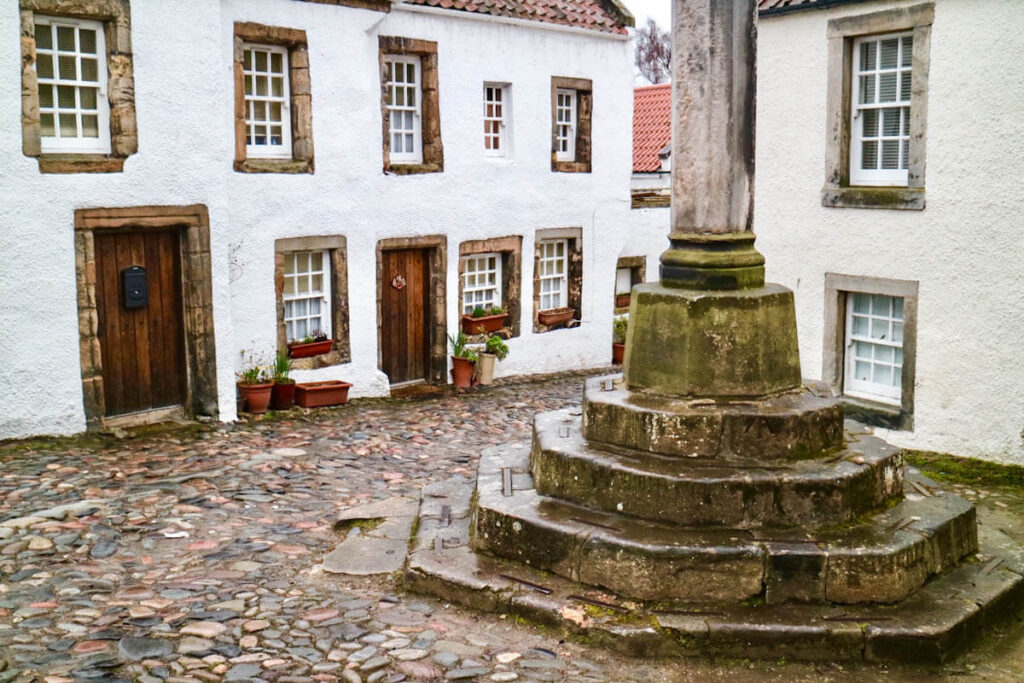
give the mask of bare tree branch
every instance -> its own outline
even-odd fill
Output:
[[[648,18],[646,25],[636,30],[635,57],[635,64],[641,75],[653,84],[661,83],[670,79],[671,47],[671,40],[668,32],[660,28],[652,18]]]

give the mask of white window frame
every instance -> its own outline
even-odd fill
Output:
[[[905,301],[903,297],[861,292],[849,292],[846,297],[844,394],[887,404],[900,406],[904,355]],[[870,379],[858,378],[856,370],[858,360],[867,363],[873,374],[874,366],[888,367],[892,374],[899,368],[899,378],[894,382],[891,375],[888,384],[873,381],[873,375]],[[868,312],[855,312],[856,297],[867,297]],[[867,322],[867,333],[855,333],[855,317]],[[876,305],[881,299],[888,299],[887,311],[876,311]],[[863,355],[858,357],[856,351],[858,346],[864,351],[870,352],[870,357]],[[874,333],[878,326],[884,328],[885,333],[879,336]],[[892,360],[877,358],[879,354],[892,356]],[[899,301],[899,313],[895,312]]]
[[[386,107],[388,116],[389,144],[389,162],[397,164],[423,164],[422,119],[422,80],[423,76],[422,61],[419,55],[400,55],[386,54],[384,58],[387,71],[386,89],[387,93]],[[415,65],[415,76],[412,81],[404,80],[398,83],[394,79],[396,64]],[[413,140],[413,152],[396,152],[394,142],[395,134],[408,135],[411,133]],[[410,106],[405,102],[397,105],[396,89],[400,87],[412,88],[415,95],[415,106]],[[396,128],[396,120],[400,115],[404,120],[406,112],[412,114],[412,128]]]
[[[484,142],[485,157],[508,157],[510,152],[509,116],[510,96],[510,87],[506,84],[485,82],[483,89]]]
[[[246,143],[246,156],[254,158],[292,158],[292,140],[291,103],[289,73],[290,68],[288,49],[282,46],[251,43],[243,43],[244,54],[252,54],[250,68],[244,68],[245,60],[243,55],[243,95],[245,103]],[[270,126],[274,123],[269,119],[269,109],[275,103],[281,105],[281,144],[275,144],[271,142]],[[272,58],[274,54],[282,56],[282,96],[273,96],[272,79],[278,75],[271,70]],[[256,52],[267,52],[267,71],[256,72]],[[266,144],[256,144],[255,125],[263,125],[267,127]],[[267,95],[256,95],[256,79],[259,75],[267,78]],[[253,118],[254,108],[260,103],[267,108],[265,120],[256,122]],[[246,92],[246,81],[252,78],[252,93]]]
[[[471,314],[474,308],[479,307],[488,309],[498,306],[503,306],[502,299],[502,254],[497,252],[474,254],[463,257],[463,291],[462,308],[464,314]],[[492,258],[494,263],[488,263]],[[482,285],[481,279],[485,280]]]
[[[40,115],[52,114],[54,118],[54,136],[41,135],[41,153],[82,153],[109,154],[111,150],[110,117],[107,88],[108,80],[108,57],[103,22],[93,20],[35,15],[34,19],[37,33],[40,26],[51,26],[52,49],[42,49],[37,46],[37,87],[48,86],[54,89],[53,105],[44,108],[42,94],[38,92]],[[76,116],[77,131],[82,131],[82,115],[92,115],[92,110],[84,110],[81,106],[82,88],[97,88],[96,112],[98,136],[94,138],[82,137],[60,137],[59,112]],[[83,58],[91,58],[90,54],[80,52],[80,33],[82,29],[96,31],[97,82],[81,80],[81,63]],[[71,27],[75,28],[76,48],[73,53],[58,51],[56,32],[53,27]],[[59,61],[56,57],[60,54],[75,56],[76,80],[60,78]],[[53,78],[42,78],[38,72],[38,57],[42,54],[53,54],[54,65]],[[60,108],[57,91],[58,87],[74,87],[75,108]]]
[[[308,327],[307,335],[318,329],[333,338],[331,275],[331,261],[330,250],[286,251],[284,274],[285,282],[302,277],[309,277],[310,292],[287,294],[287,283],[282,292],[282,300],[284,304],[284,320],[287,342],[301,341],[302,338],[293,336],[293,325],[296,320],[309,320],[315,317],[320,317],[321,324],[318,328]],[[320,313],[316,316],[307,314],[300,316],[288,316],[288,303],[296,301],[320,299],[321,305]],[[312,275],[322,274],[322,291],[318,292],[312,290]],[[320,253],[322,257],[321,270],[313,270],[312,255],[316,253]],[[299,272],[297,260],[300,255],[307,255],[308,269]],[[290,274],[287,270],[287,256],[296,256],[296,271]]]
[[[540,255],[537,262],[540,298],[538,303],[540,311],[550,310],[568,307],[568,280],[569,274],[568,261],[569,247],[567,239],[552,239],[539,241]],[[545,273],[545,264],[553,265],[555,273]],[[552,288],[545,292],[546,283],[556,283]],[[562,248],[562,255],[558,256],[557,251],[560,244]]]
[[[909,168],[912,86],[913,30],[895,33],[877,34],[858,38],[854,41],[852,54],[850,146],[850,186],[907,186]],[[894,68],[881,69],[881,41],[898,40],[896,64]],[[881,169],[883,142],[896,143],[898,147],[897,169]],[[895,100],[880,103],[882,74],[896,74]],[[876,169],[861,169],[863,157],[863,142],[876,140]],[[897,135],[884,135],[884,119],[896,111],[900,117]],[[862,70],[862,51],[870,44],[875,45],[875,64],[867,70]],[[860,103],[864,88],[861,77],[871,78],[873,91],[870,95],[871,103]],[[864,127],[868,116],[875,116],[876,135],[865,138]]]
[[[578,93],[575,89],[557,88],[555,105],[556,133],[556,161],[574,162],[576,158],[576,151],[575,146],[578,123],[577,115],[578,105]]]

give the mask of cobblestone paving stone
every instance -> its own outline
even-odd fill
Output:
[[[395,496],[417,497],[421,485],[457,474],[472,478],[480,448],[496,443],[529,439],[533,414],[579,403],[583,374],[568,374],[546,379],[502,384],[467,394],[415,400],[364,400],[336,409],[291,413],[261,421],[157,431],[127,439],[87,438],[0,445],[0,681],[280,681],[396,682],[406,680],[585,681],[886,679],[886,670],[850,670],[837,666],[635,660],[560,639],[557,635],[495,615],[481,615],[401,591],[395,577],[354,577],[325,574],[319,565],[344,537],[333,526],[342,510]]]

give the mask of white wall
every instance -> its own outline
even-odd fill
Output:
[[[84,430],[79,357],[72,216],[75,208],[206,203],[210,213],[219,398],[221,419],[235,418],[235,377],[244,349],[271,354],[276,345],[273,260],[275,238],[339,233],[347,238],[352,363],[296,374],[298,380],[341,378],[354,383],[353,396],[387,394],[387,378],[377,370],[376,274],[375,247],[378,239],[442,233],[448,236],[447,302],[449,331],[458,327],[458,247],[461,240],[523,235],[523,334],[510,342],[510,357],[496,368],[499,376],[603,365],[609,362],[615,261],[628,237],[631,98],[631,43],[613,38],[527,26],[397,10],[389,14],[286,0],[161,1],[132,3],[134,68],[140,148],[120,174],[43,175],[21,151],[20,57],[17,3],[0,4],[0,70],[10,87],[0,88],[0,394],[0,439]],[[233,173],[233,102],[232,39],[235,20],[306,30],[309,45],[316,171],[313,175]],[[445,172],[410,176],[382,175],[378,34],[437,40]],[[539,335],[532,334],[533,237],[537,228],[583,227],[584,295],[582,327]],[[592,79],[594,101],[592,174],[550,172],[550,78],[554,75]],[[510,159],[485,159],[480,141],[483,81],[512,82],[514,147]]]
[[[893,2],[859,3],[826,11],[809,10],[759,21],[757,166],[755,224],[759,249],[767,258],[768,277],[795,290],[804,376],[818,378],[822,371],[825,272],[919,281],[919,298],[914,431],[883,434],[896,445],[1024,464],[1024,365],[1021,360],[1024,319],[1021,314],[1021,180],[1024,176],[1024,116],[1024,74],[1019,57],[1024,31],[1024,5],[1016,0],[937,0],[931,41],[926,148],[926,210],[906,211],[822,208],[819,195],[824,182],[827,73],[826,24],[832,18],[910,4]]]

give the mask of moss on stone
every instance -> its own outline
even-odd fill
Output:
[[[904,450],[906,461],[919,468],[924,474],[937,480],[976,486],[982,485],[987,487],[998,486],[1010,487],[1024,490],[1024,467],[991,462],[928,451]]]

